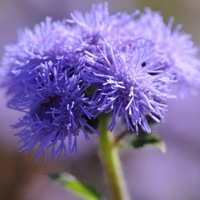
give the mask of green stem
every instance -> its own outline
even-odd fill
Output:
[[[113,200],[129,200],[127,189],[123,175],[121,167],[121,164],[118,152],[118,148],[117,147],[113,145],[114,140],[112,134],[107,130],[108,128],[108,120],[105,116],[101,116],[99,125],[100,124],[99,128],[100,134],[100,145],[102,156],[103,163],[107,174],[108,179]]]

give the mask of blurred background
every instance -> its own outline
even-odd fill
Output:
[[[121,152],[124,171],[128,183],[127,185],[133,200],[200,200],[200,194],[200,96],[194,97],[190,96],[183,100],[179,99],[169,101],[169,112],[164,122],[160,124],[157,131],[159,135],[167,144],[167,151],[164,155],[157,149],[148,147],[136,150],[128,150]],[[80,198],[75,196],[47,178],[44,174],[55,172],[69,171],[87,184],[92,185],[99,191],[108,194],[107,187],[104,183],[105,179],[102,171],[102,167],[98,159],[98,137],[92,137],[90,141],[85,141],[81,137],[79,143],[79,156],[70,156],[58,159],[53,163],[33,162],[33,155],[23,155],[17,152],[17,139],[14,135],[15,130],[10,129],[10,125],[16,122],[20,114],[6,108],[6,98],[4,95],[4,91],[0,91],[0,200],[80,200]],[[46,16],[50,16],[54,19],[68,18],[73,10],[88,11],[92,3],[96,3],[101,1],[83,0],[0,0],[0,57],[2,57],[4,50],[4,45],[17,42],[17,29],[27,27],[32,28],[35,24],[45,19]],[[154,0],[108,0],[110,12],[113,14],[120,11],[126,11],[130,13],[137,9],[142,9],[147,6],[160,11],[164,17],[166,22],[170,16],[175,16],[175,22],[183,24],[184,30],[192,35],[196,44],[200,46],[200,0],[170,0],[166,1]]]

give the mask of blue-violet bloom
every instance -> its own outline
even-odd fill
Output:
[[[26,153],[30,152],[35,145],[39,145],[36,158],[44,154],[47,147],[52,149],[52,159],[63,154],[77,152],[77,139],[79,134],[83,134],[87,140],[89,132],[97,133],[95,124],[102,113],[112,116],[108,129],[112,132],[119,119],[125,124],[127,129],[138,134],[141,128],[144,132],[151,133],[149,122],[150,118],[157,122],[164,118],[167,111],[167,99],[174,98],[171,92],[171,83],[178,82],[182,89],[181,94],[187,91],[193,92],[195,87],[199,86],[200,80],[198,50],[188,34],[182,32],[180,25],[172,29],[173,21],[172,17],[166,26],[159,12],[153,12],[148,8],[142,13],[136,10],[133,14],[121,13],[110,15],[108,9],[108,3],[93,5],[91,9],[86,15],[76,11],[71,14],[72,19],[52,22],[51,18],[47,17],[45,21],[35,26],[34,30],[26,29],[20,32],[17,44],[8,46],[2,61],[0,75],[4,75],[2,83],[10,97],[8,104],[10,108],[24,112],[24,116],[12,127],[21,128],[17,134],[21,143],[20,150]],[[68,143],[64,142],[67,137]]]
[[[167,109],[167,105],[166,100],[173,97],[170,93],[169,85],[173,82],[174,76],[166,65],[168,66],[167,60],[154,54],[149,42],[141,40],[142,41],[135,41],[135,45],[129,46],[125,46],[125,48],[119,48],[118,44],[112,45],[105,41],[102,47],[97,48],[95,53],[88,52],[86,59],[86,67],[89,73],[87,79],[95,88],[94,97],[94,102],[98,102],[97,109],[94,109],[96,117],[102,112],[111,113],[112,115],[112,119],[109,128],[111,132],[120,116],[126,125],[128,130],[134,132],[138,133],[138,126],[140,126],[144,131],[149,133],[151,130],[148,124],[147,117],[151,117],[158,123],[164,116]]]

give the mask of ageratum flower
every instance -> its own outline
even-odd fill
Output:
[[[109,29],[111,28],[112,18],[113,17],[109,16],[108,7],[107,3],[103,4],[101,4],[93,5],[90,11],[84,15],[80,12],[78,11],[74,11],[71,15],[72,19],[67,21],[69,22],[75,27],[74,30],[79,36],[84,45],[84,43],[89,44],[96,44],[100,38],[104,37],[105,32]]]
[[[169,93],[169,84],[173,81],[173,76],[167,66],[168,64],[166,59],[154,54],[148,41],[141,40],[139,41],[135,41],[135,45],[129,46],[127,44],[126,48],[119,48],[116,41],[115,45],[109,43],[105,41],[102,47],[97,48],[96,52],[88,52],[86,60],[87,70],[91,72],[86,79],[96,88],[93,97],[95,102],[98,102],[97,109],[94,109],[95,113],[94,114],[98,116],[101,112],[111,113],[112,119],[108,129],[112,131],[119,117],[121,117],[122,121],[126,124],[128,130],[138,133],[138,127],[141,127],[144,131],[149,133],[151,131],[148,122],[147,117],[150,117],[158,123],[164,116],[167,109],[166,99],[172,97]]]
[[[131,26],[127,27],[130,31],[134,29],[136,37],[141,37],[150,40],[155,51],[160,52],[165,54],[169,57],[170,61],[170,65],[174,72],[176,80],[178,81],[179,89],[181,89],[180,94],[183,95],[187,92],[191,92],[194,93],[195,91],[194,87],[199,86],[200,82],[200,71],[199,73],[200,65],[200,61],[198,55],[199,50],[194,44],[189,34],[185,33],[181,30],[181,25],[177,25],[173,30],[173,24],[174,20],[172,17],[169,21],[167,25],[164,22],[162,17],[160,13],[151,11],[148,7],[143,14],[141,14],[139,18],[132,23],[132,29]]]
[[[27,29],[19,35],[18,44],[7,46],[3,62],[3,68],[5,75],[3,86],[5,86],[10,97],[8,105],[11,108],[26,113],[14,127],[22,129],[16,134],[19,136],[21,144],[20,150],[26,153],[30,152],[34,146],[39,144],[39,149],[37,153],[37,158],[44,153],[46,148],[52,147],[52,158],[68,151],[71,153],[76,152],[77,146],[77,138],[80,133],[84,134],[86,139],[88,139],[88,131],[97,133],[96,131],[89,123],[91,115],[87,108],[91,101],[85,95],[85,91],[89,85],[83,80],[82,66],[79,60],[80,56],[73,51],[76,49],[76,40],[72,32],[70,27],[66,26],[64,22],[51,22],[51,18],[47,18],[46,21],[35,27],[34,31]],[[68,140],[67,148],[64,141],[66,137]]]
[[[73,66],[68,66],[67,68],[60,63],[54,63],[50,61],[41,64],[35,71],[35,84],[30,85],[25,98],[20,100],[21,106],[23,106],[25,111],[25,116],[13,127],[22,129],[17,134],[19,137],[22,144],[20,147],[21,152],[29,153],[35,145],[39,144],[38,150],[36,154],[36,158],[44,154],[47,148],[52,148],[52,159],[56,156],[68,153],[77,152],[77,138],[80,133],[83,133],[86,139],[88,139],[88,131],[95,133],[97,133],[95,129],[86,121],[92,117],[90,112],[87,110],[87,106],[90,104],[90,100],[85,95],[85,91],[88,86],[88,84],[84,82],[80,74],[78,75],[70,74],[73,70]],[[68,141],[67,146],[65,141],[66,137]],[[20,101],[15,99],[16,102]]]
[[[35,78],[35,74],[33,72],[40,64],[49,61],[55,62],[64,60],[70,58],[76,60],[76,55],[71,56],[71,52],[73,51],[74,47],[75,40],[71,32],[70,28],[66,26],[64,22],[57,21],[52,23],[51,18],[46,18],[46,21],[42,22],[40,25],[36,25],[33,31],[27,28],[23,31],[19,32],[18,40],[17,44],[7,46],[5,54],[2,63],[4,74],[6,74],[6,78],[3,84],[7,86],[8,90],[8,93],[15,94],[17,93],[18,96],[22,95],[24,91],[24,87],[28,87],[24,83],[24,81],[30,83],[34,82]]]
[[[5,73],[3,84],[10,96],[9,107],[24,112],[24,115],[14,127],[21,129],[17,134],[20,138],[21,145],[20,150],[26,153],[30,152],[35,145],[39,145],[36,158],[45,153],[46,148],[52,148],[52,158],[66,152],[77,152],[77,136],[82,133],[88,138],[88,131],[96,133],[93,122],[98,121],[99,114],[108,113],[112,116],[108,130],[113,130],[119,118],[126,124],[128,130],[138,133],[140,127],[146,132],[151,132],[148,121],[149,117],[158,122],[163,118],[167,110],[166,100],[173,97],[170,92],[170,84],[176,81],[191,89],[199,83],[199,61],[196,48],[188,35],[180,32],[179,26],[172,30],[172,21],[165,25],[160,14],[147,9],[144,14],[139,15],[138,10],[131,15],[125,13],[109,16],[107,3],[93,6],[90,12],[84,15],[77,11],[72,14],[72,19],[68,20],[52,22],[50,18],[35,27],[33,31],[29,29],[20,32],[17,44],[8,46],[2,63],[3,67],[0,74]],[[64,145],[67,137],[68,145]]]
[[[73,28],[74,34],[76,34],[80,41],[80,45],[79,49],[90,48],[92,48],[94,44],[95,45],[99,44],[100,41],[106,39],[110,41],[114,38],[115,39],[120,35],[124,37],[129,37],[129,33],[127,31],[124,35],[124,24],[128,24],[131,21],[139,14],[139,11],[135,11],[132,15],[123,14],[119,13],[114,15],[110,15],[109,12],[108,7],[108,3],[103,3],[105,4],[101,4],[93,5],[90,11],[84,14],[78,11],[74,11],[71,15],[72,19],[67,21],[71,24]],[[130,34],[133,35],[133,33]]]

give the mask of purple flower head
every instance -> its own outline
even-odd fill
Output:
[[[19,33],[18,42],[17,44],[8,46],[6,48],[6,52],[3,59],[2,65],[4,69],[6,75],[6,79],[3,84],[5,84],[8,88],[8,93],[19,93],[24,91],[24,79],[28,79],[31,84],[35,79],[33,71],[40,66],[40,64],[50,60],[53,62],[61,61],[69,58],[69,56],[71,60],[72,58],[76,59],[76,55],[70,56],[71,52],[73,48],[75,40],[72,36],[71,30],[62,22],[58,21],[53,23],[50,18],[46,18],[46,21],[42,22],[40,25],[36,25],[33,31],[27,28]]]
[[[96,45],[102,40],[108,39],[111,40],[114,38],[116,39],[118,36],[123,34],[123,37],[127,37],[127,34],[124,34],[124,28],[123,26],[129,22],[134,19],[134,17],[138,15],[140,13],[136,10],[132,15],[122,14],[119,13],[115,15],[109,15],[108,4],[106,3],[102,4],[93,5],[90,11],[84,14],[78,11],[74,11],[71,15],[72,19],[67,22],[71,23],[74,28],[74,32],[79,36],[79,41],[80,39],[82,48],[91,48],[92,45]]]
[[[155,51],[163,53],[167,55],[170,60],[170,66],[174,71],[175,77],[181,90],[180,94],[183,95],[186,91],[194,92],[194,87],[200,86],[200,71],[199,73],[200,65],[200,61],[198,57],[198,53],[199,49],[196,47],[191,39],[191,36],[181,31],[181,26],[177,25],[173,30],[173,23],[174,19],[172,17],[169,21],[167,25],[165,24],[161,15],[157,12],[152,12],[148,7],[144,13],[140,15],[139,19],[135,21],[132,25],[132,29],[135,29],[135,34],[142,38],[150,40]]]
[[[20,138],[22,145],[19,149],[26,153],[30,152],[35,145],[39,143],[39,149],[37,153],[37,157],[43,154],[46,148],[52,147],[52,158],[68,151],[71,153],[77,151],[77,137],[80,133],[84,134],[86,139],[88,139],[88,131],[93,132],[97,132],[90,124],[91,114],[87,108],[90,104],[90,100],[85,94],[86,90],[90,85],[85,82],[83,77],[84,73],[80,59],[80,54],[73,52],[76,48],[76,40],[70,28],[64,23],[59,21],[55,22],[51,22],[51,18],[47,18],[46,21],[35,27],[34,31],[27,29],[19,35],[18,44],[7,47],[3,62],[4,71],[6,75],[3,84],[7,89],[7,93],[11,96],[8,105],[12,109],[23,111],[25,114],[14,127],[22,129],[17,134]],[[68,138],[68,147],[65,146],[64,138]]]
[[[35,76],[36,82],[29,86],[28,90],[25,91],[26,95],[24,99],[13,99],[13,102],[18,102],[18,107],[23,108],[25,112],[25,116],[13,127],[22,129],[17,134],[19,137],[22,144],[19,149],[25,153],[29,153],[35,145],[39,143],[39,148],[36,154],[36,158],[44,154],[47,148],[52,148],[52,160],[55,156],[60,156],[63,152],[65,156],[68,151],[70,153],[77,152],[77,139],[78,135],[83,133],[86,139],[88,139],[88,130],[94,133],[97,133],[95,129],[87,122],[92,116],[86,107],[90,104],[90,100],[86,97],[85,92],[89,85],[83,81],[81,74],[77,75],[71,73],[73,67],[64,68],[60,62],[55,64],[50,61],[40,65],[40,66],[35,72]],[[68,138],[68,143],[66,146],[65,139]]]
[[[109,15],[107,2],[106,4],[101,4],[93,5],[90,11],[90,12],[85,13],[85,15],[78,11],[75,11],[71,14],[72,20],[68,20],[75,28],[74,30],[76,31],[78,35],[82,38],[83,42],[91,44],[95,44],[99,39],[99,38],[103,37],[104,34],[107,29],[109,29],[111,18]]]
[[[111,121],[108,129],[112,132],[119,118],[126,124],[127,130],[138,133],[140,127],[145,132],[150,132],[149,117],[158,123],[164,116],[167,110],[167,99],[172,97],[170,87],[172,83],[176,82],[191,90],[200,83],[198,51],[191,40],[189,35],[182,33],[179,26],[172,30],[172,19],[166,26],[159,13],[146,9],[143,15],[137,11],[130,15],[125,13],[109,16],[107,3],[94,5],[90,11],[84,15],[77,11],[72,14],[72,19],[68,20],[52,22],[50,18],[35,27],[33,31],[29,29],[20,32],[17,44],[8,46],[2,63],[3,67],[0,73],[6,75],[2,83],[10,96],[9,107],[24,112],[24,115],[14,127],[21,130],[17,133],[21,143],[20,150],[28,154],[38,144],[37,158],[43,154],[48,147],[52,149],[52,159],[62,154],[77,152],[77,139],[79,134],[83,134],[88,140],[88,132],[97,133],[95,125],[100,114],[104,113],[111,115]],[[65,143],[66,138],[69,144]]]
[[[148,124],[147,117],[151,117],[158,123],[163,117],[167,109],[166,99],[172,97],[169,93],[169,84],[173,81],[173,76],[166,66],[168,61],[154,54],[148,41],[135,41],[135,48],[133,49],[127,45],[125,49],[120,47],[116,44],[112,45],[105,41],[101,48],[97,48],[97,51],[92,53],[88,52],[87,61],[88,71],[92,72],[89,74],[87,79],[95,86],[96,90],[93,97],[98,104],[98,109],[94,109],[96,116],[103,112],[112,113],[112,119],[109,128],[111,132],[120,116],[125,123],[128,130],[138,133],[138,125],[146,132],[150,132],[150,128]]]

